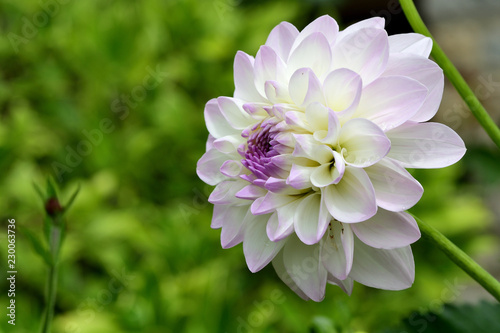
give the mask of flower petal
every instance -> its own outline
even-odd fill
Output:
[[[416,55],[423,57],[428,58],[431,52],[432,48],[432,39],[423,35],[416,33],[405,33],[403,34],[398,34],[392,35],[388,37],[389,43],[390,53],[404,53]]]
[[[290,79],[289,86],[289,93],[291,98],[296,105],[304,107],[316,102],[324,104],[325,100],[323,93],[321,84],[315,73],[309,68],[301,68],[294,72]]]
[[[234,97],[245,101],[252,102],[260,102],[264,103],[268,101],[257,91],[254,80],[254,58],[245,53],[241,51],[238,51],[235,57],[234,64],[234,78],[235,88]]]
[[[247,265],[251,272],[257,272],[267,265],[283,247],[286,241],[283,240],[276,242],[271,241],[267,236],[266,231],[267,220],[269,219],[269,215],[261,215],[249,224],[245,231],[243,243],[243,250]]]
[[[349,274],[352,267],[354,248],[354,238],[349,224],[343,224],[336,221],[332,221],[330,234],[323,238],[320,245],[321,251],[321,259],[323,264],[329,273],[339,280],[345,280]]]
[[[371,17],[373,18],[366,19],[350,25],[343,30],[339,32],[336,42],[338,42],[342,39],[349,35],[354,33],[362,29],[368,28],[377,29],[384,29],[385,23],[385,19],[382,17]]]
[[[324,164],[316,168],[312,173],[310,179],[312,184],[317,187],[323,187],[327,186],[331,184],[337,184],[340,182],[345,171],[345,164],[344,160],[341,155],[334,151],[333,150],[334,161],[328,164]]]
[[[286,62],[293,44],[299,33],[295,26],[287,22],[282,22],[274,28],[269,35],[266,41],[265,45],[270,46],[282,60]]]
[[[283,250],[283,259],[286,270],[289,275],[295,283],[308,297],[317,302],[321,301],[324,297],[326,284],[327,272],[323,265],[321,264],[319,254],[319,245],[306,245],[300,241],[297,237],[290,236]]]
[[[415,271],[413,256],[410,246],[390,250],[384,249],[376,249],[365,244],[355,237],[355,255],[353,265],[350,273],[350,277],[359,282],[367,286],[381,289],[392,290],[402,290],[408,288],[413,284]]]
[[[286,76],[286,66],[282,59],[279,57],[271,47],[265,45],[260,47],[259,51],[257,53],[254,64],[254,73],[255,77],[254,81],[258,92],[263,96],[265,96],[265,81],[276,81],[284,85],[288,83]]]
[[[354,113],[359,103],[362,90],[362,81],[360,76],[355,72],[346,68],[339,68],[328,74],[324,81],[323,86],[324,92],[326,99],[326,105],[331,109],[339,113],[339,117],[348,117]]]
[[[244,234],[244,228],[245,224],[253,222],[254,217],[249,210],[249,205],[245,206],[225,205],[225,209],[220,212],[222,221],[221,244],[224,249],[232,247],[242,242]]]
[[[221,112],[225,118],[232,127],[239,130],[245,129],[256,122],[243,108],[243,102],[239,100],[233,98],[227,97],[220,97],[217,99]]]
[[[389,61],[387,67],[382,76],[399,75],[409,77],[416,80],[428,88],[428,93],[424,102],[417,112],[410,120],[421,122],[427,121],[435,115],[440,105],[443,93],[444,85],[444,77],[442,69],[434,62],[424,57],[402,54],[390,54]]]
[[[249,183],[242,180],[227,180],[219,183],[209,196],[208,201],[214,205],[243,204],[248,205],[248,201],[238,198],[234,195]]]
[[[462,158],[466,151],[465,144],[458,134],[448,127],[439,123],[416,123],[410,121],[386,133],[391,141],[391,150],[387,156],[400,162],[404,167],[413,168],[439,168],[448,166],[453,164]]]
[[[351,224],[351,228],[359,239],[364,243],[374,248],[390,249],[399,248],[412,244],[420,238],[420,232],[417,224],[414,218],[406,212],[391,212],[380,208],[375,216],[365,221],[359,223]]]
[[[213,148],[205,153],[200,159],[197,163],[197,168],[196,170],[197,174],[201,180],[210,185],[216,185],[228,177],[220,172],[220,168],[224,162],[231,159],[231,155],[224,154]]]
[[[332,52],[325,35],[319,32],[314,32],[301,41],[296,48],[292,50],[287,64],[288,68],[288,72],[290,76],[298,69],[306,67],[311,68],[318,77],[320,77],[330,68]]]
[[[275,257],[272,261],[272,264],[277,274],[284,283],[293,291],[300,297],[306,301],[310,299],[297,285],[288,273],[285,266],[283,258],[283,252],[285,251],[280,251]]]
[[[329,274],[328,274],[327,278],[327,282],[331,284],[339,286],[346,294],[350,296],[352,294],[353,286],[353,280],[349,277],[343,280],[336,279],[333,275]]]
[[[321,164],[327,163],[331,161],[333,157],[333,150],[325,145],[321,144],[316,141],[312,135],[308,134],[293,134],[296,141],[296,144],[293,153],[293,157],[302,157],[307,158],[311,160],[316,161]]]
[[[365,171],[362,169],[346,166],[345,172],[341,181],[337,184],[328,186],[321,189],[324,196],[325,203],[331,215],[336,219],[342,222],[351,223],[363,221],[375,215],[377,209],[374,189]]]
[[[326,230],[329,222],[329,215],[326,209],[321,210],[321,195],[314,193],[305,197],[300,200],[295,212],[294,223],[294,230],[301,241],[306,244],[311,245],[319,242]]]
[[[423,188],[418,181],[414,179],[412,175],[396,162],[390,159],[386,158],[371,166],[365,169],[373,185],[376,195],[377,205],[382,208],[392,211],[403,211],[408,209],[415,205],[421,199],[423,192]]]
[[[255,200],[251,206],[251,210],[252,214],[257,215],[267,214],[273,212],[278,208],[288,204],[293,201],[297,200],[297,197],[293,196],[283,195],[271,192],[269,192],[263,197],[259,198]]]
[[[238,134],[238,130],[234,129],[228,122],[228,121],[224,116],[219,107],[217,99],[211,99],[206,105],[204,111],[205,120],[207,128],[210,134],[216,139],[226,136]]]
[[[356,118],[358,119],[352,119],[345,123],[341,130],[339,137],[339,146],[346,150],[344,151],[343,156],[347,164],[358,167],[366,167],[374,164],[381,160],[389,151],[391,146],[391,142],[380,128],[372,122],[366,119]]]
[[[330,45],[335,42],[339,29],[337,22],[333,18],[328,15],[323,15],[312,22],[308,25],[301,31],[294,44],[292,49],[294,49],[305,39],[309,36],[314,33],[322,33]]]
[[[376,79],[384,70],[387,63],[389,52],[389,47],[387,34],[386,30],[373,28],[363,28],[347,35],[336,43],[332,50],[332,69],[345,68],[352,70],[360,75],[363,81],[363,85],[367,85]]]
[[[354,117],[369,119],[379,126],[382,130],[387,131],[400,125],[415,115],[423,104],[427,95],[427,88],[416,80],[407,77],[397,76],[385,76],[378,79],[364,88],[359,105]]]
[[[286,210],[286,208],[281,208],[276,212],[271,215],[267,224],[266,229],[267,236],[270,240],[274,242],[282,240],[289,236],[293,231],[293,214],[291,217]],[[279,212],[285,213],[280,215]]]

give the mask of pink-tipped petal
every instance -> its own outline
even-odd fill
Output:
[[[384,249],[376,249],[365,244],[355,237],[355,255],[352,270],[351,268],[350,277],[359,282],[367,286],[381,289],[392,290],[402,290],[410,287],[414,283],[415,267],[412,252],[410,246],[390,250]]]
[[[323,95],[322,86],[319,80],[314,72],[309,68],[301,68],[294,72],[290,79],[289,86],[289,92],[290,96],[294,103],[298,106],[306,107],[312,103],[325,103],[325,98]]]
[[[293,44],[299,33],[299,31],[291,24],[287,22],[282,22],[274,28],[269,35],[265,44],[266,45],[271,47],[282,60],[286,62]]]
[[[231,158],[231,156],[224,154],[220,152],[216,149],[211,149],[204,154],[197,163],[197,167],[196,171],[198,176],[206,183],[210,185],[216,185],[228,177],[224,175],[219,171],[223,163]]]
[[[238,131],[236,130],[230,125],[220,109],[217,99],[211,99],[206,105],[204,111],[205,120],[207,128],[210,134],[216,139],[218,139],[225,136],[238,134]]]
[[[321,205],[321,195],[314,193],[301,199],[295,213],[294,222],[294,228],[297,235],[302,242],[306,244],[311,245],[319,242],[324,233],[325,232],[329,222],[328,215],[324,213],[320,215]]]
[[[245,53],[241,51],[238,51],[235,57],[234,64],[234,78],[235,88],[234,97],[245,101],[252,102],[259,102],[263,103],[267,102],[265,98],[257,91],[254,80],[254,58]]]
[[[341,180],[338,184],[328,186],[321,189],[324,196],[325,203],[331,215],[339,221],[349,223],[354,223],[362,221],[374,216],[377,210],[375,194],[373,187],[365,171],[362,169],[346,166],[345,172]]]
[[[351,228],[359,239],[364,243],[374,248],[389,249],[399,248],[410,245],[420,238],[420,232],[417,224],[414,218],[406,212],[391,212],[380,208],[375,216],[365,221],[359,223],[351,224]]]
[[[458,134],[448,127],[439,123],[422,123],[408,122],[386,133],[391,141],[391,150],[387,156],[400,162],[404,167],[413,168],[442,168],[454,164],[462,158],[466,151],[465,144]]]
[[[249,210],[249,205],[245,206],[225,205],[225,209],[220,212],[222,215],[221,217],[222,221],[221,242],[222,247],[226,249],[234,246],[242,242],[244,234],[244,226],[248,223],[252,223],[254,218],[254,217]]]
[[[251,272],[257,272],[266,266],[276,255],[284,245],[286,241],[283,240],[276,242],[271,241],[267,236],[266,231],[267,220],[269,219],[270,215],[261,215],[249,224],[245,231],[243,243],[243,250],[247,265]]]
[[[254,64],[255,85],[258,92],[263,96],[265,96],[265,81],[276,81],[282,84],[287,84],[288,82],[286,74],[286,66],[282,59],[278,56],[272,48],[264,45],[259,50],[256,56]]]
[[[297,285],[291,277],[287,271],[284,263],[283,256],[283,251],[280,251],[275,257],[272,261],[272,264],[277,274],[284,283],[301,298],[306,301],[310,299]]]
[[[341,130],[339,137],[339,144],[344,150],[343,156],[347,164],[358,167],[366,167],[374,164],[381,160],[389,151],[391,146],[391,142],[380,128],[372,122],[366,119],[358,118],[356,119],[352,119],[345,123]]]
[[[421,198],[424,190],[418,181],[414,179],[410,173],[398,163],[388,158],[386,158],[371,166],[365,169],[372,183],[375,190],[378,206],[384,209],[397,212],[406,210],[414,206]]]
[[[347,224],[343,224],[336,221],[332,221],[330,226],[331,230],[329,234],[324,237],[321,242],[321,259],[323,264],[329,273],[339,280],[345,280],[349,274],[352,267],[354,248],[354,238],[350,226]]]
[[[311,68],[318,77],[320,77],[327,72],[330,67],[332,56],[331,49],[327,39],[326,39],[325,35],[319,32],[314,32],[305,38],[291,53],[287,64],[288,66],[288,72],[290,76],[298,69],[306,67]]]
[[[378,79],[364,88],[359,105],[354,117],[365,118],[373,122],[385,131],[392,129],[402,124],[414,116],[423,104],[428,92],[427,88],[422,84],[416,80],[407,77],[399,76],[385,76]]]
[[[332,69],[347,68],[359,74],[363,81],[363,85],[366,85],[377,79],[385,69],[388,60],[389,52],[389,47],[387,33],[384,29],[364,28],[347,35],[342,39],[336,43],[332,50]]]
[[[360,76],[355,72],[346,68],[339,68],[329,73],[325,79],[323,85],[327,106],[331,109],[339,113],[339,117],[349,117],[354,113],[360,101],[362,89],[362,81]]]
[[[388,37],[389,43],[390,53],[402,53],[416,55],[422,57],[428,58],[431,52],[432,48],[432,39],[423,35],[415,33],[406,33],[404,34],[399,34],[393,35]]]
[[[317,302],[321,301],[325,295],[327,272],[320,260],[318,245],[307,245],[303,243],[296,237],[290,236],[283,250],[283,261],[287,272],[294,282],[308,297]]]
[[[440,105],[443,93],[444,85],[444,77],[442,69],[434,62],[428,59],[419,56],[403,54],[390,54],[389,61],[387,67],[382,76],[390,76],[394,75],[405,76],[416,80],[422,84],[429,90],[424,102],[415,115],[410,118],[411,121],[422,122],[427,121],[435,115]]]

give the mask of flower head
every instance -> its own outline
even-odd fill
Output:
[[[417,33],[387,36],[382,17],[365,20],[340,31],[334,18],[324,16],[317,19],[300,32],[291,24],[284,22],[275,27],[254,58],[240,51],[236,55],[234,65],[235,97],[220,97],[209,101],[205,108],[205,118],[209,134],[206,152],[198,162],[197,173],[202,180],[216,187],[208,200],[215,205],[212,228],[222,228],[221,242],[224,249],[242,243],[247,265],[252,272],[258,271],[271,262],[284,282],[305,299],[322,300],[327,282],[338,285],[350,294],[353,280],[377,288],[397,290],[409,287],[414,281],[414,264],[410,245],[421,236],[415,220],[403,211],[417,204],[424,189],[404,168],[435,168],[447,166],[459,160],[465,152],[464,142],[449,127],[435,123],[425,123],[437,112],[443,92],[443,72],[429,57],[432,40]]]

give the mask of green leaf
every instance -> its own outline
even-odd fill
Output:
[[[395,332],[420,333],[420,332],[431,333],[453,332],[454,333],[485,333],[500,332],[500,304],[494,304],[483,301],[474,305],[469,304],[459,305],[446,304],[439,310],[423,314],[415,312],[403,321],[403,325],[399,328],[391,330],[385,330],[384,333]]]
[[[69,210],[77,196],[81,188],[81,187],[79,184],[77,188],[75,191],[72,195],[67,203],[63,208],[64,209],[62,215],[63,216]]]
[[[47,180],[47,198],[54,198],[58,199],[58,188],[55,182],[52,177],[49,177]]]
[[[44,247],[40,241],[37,236],[35,236],[32,232],[27,229],[23,228],[19,228],[20,232],[29,240],[35,251],[38,254],[42,257],[47,265],[50,266],[52,265],[52,259],[50,254],[46,248]]]

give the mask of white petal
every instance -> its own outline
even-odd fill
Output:
[[[387,63],[389,52],[388,40],[386,31],[382,29],[364,28],[347,35],[342,39],[336,43],[332,50],[332,69],[345,68],[350,69],[359,74],[363,81],[363,85],[367,85],[377,78],[384,70]]]
[[[350,296],[352,294],[353,286],[353,280],[349,277],[343,280],[336,279],[333,275],[329,274],[328,274],[327,278],[327,282],[331,284],[339,286],[346,294]]]
[[[265,46],[261,46],[256,56],[254,64],[255,84],[258,92],[263,96],[265,96],[265,81],[276,81],[282,84],[289,84],[286,75],[285,64],[282,59],[278,56],[272,48],[264,45]]]
[[[243,108],[243,102],[239,100],[233,98],[227,97],[219,97],[217,100],[221,111],[224,116],[228,122],[233,128],[241,130],[246,128],[252,125],[256,122]]]
[[[222,213],[221,217],[222,221],[221,242],[222,247],[226,249],[234,246],[242,242],[244,233],[243,233],[245,224],[253,222],[254,217],[249,210],[249,206],[244,206],[226,205]]]
[[[316,141],[312,135],[306,134],[293,134],[296,141],[296,144],[293,152],[293,156],[298,157],[302,157],[310,159],[317,162],[321,164],[327,163],[331,161],[333,157],[332,149]]]
[[[444,85],[444,77],[442,69],[434,62],[426,58],[418,56],[403,54],[391,54],[385,71],[382,76],[396,75],[409,77],[416,80],[428,88],[428,93],[424,102],[417,112],[410,120],[421,122],[427,121],[435,115],[440,105],[443,93]]]
[[[308,127],[312,132],[320,130],[328,130],[328,117],[329,111],[327,107],[322,104],[318,103],[309,104],[305,110],[305,114],[307,122],[309,126]]]
[[[368,28],[379,29],[384,29],[385,23],[385,22],[384,18],[380,17],[374,17],[360,21],[345,28],[344,30],[340,31],[337,37],[337,42],[344,38],[348,35],[352,34],[362,29]]]
[[[359,223],[351,224],[351,228],[359,239],[366,244],[375,248],[389,249],[400,248],[412,244],[420,238],[420,232],[417,224],[414,218],[406,212],[391,212],[380,208],[375,216],[365,221]]]
[[[400,290],[408,288],[413,284],[415,271],[414,262],[410,246],[389,250],[372,248],[365,244],[355,237],[355,255],[352,270],[351,268],[350,277],[359,282],[367,286],[381,289],[392,290]]]
[[[420,199],[423,193],[423,189],[419,182],[408,172],[396,162],[390,159],[386,158],[371,166],[365,169],[373,185],[377,199],[377,205],[382,208],[392,211],[403,211],[408,209],[415,205]]]
[[[443,124],[435,123],[420,123],[408,122],[386,133],[391,141],[391,150],[387,156],[400,162],[403,166],[411,168],[439,168],[448,166],[453,164],[462,158],[466,151],[463,140],[451,129]]]
[[[321,242],[321,259],[323,264],[329,273],[333,275],[336,279],[342,280],[346,279],[350,272],[353,263],[354,243],[354,238],[350,226],[347,224],[343,224],[336,221],[331,221],[331,232],[323,238]]]
[[[316,140],[323,143],[328,144],[334,147],[338,146],[338,140],[339,138],[341,125],[340,120],[337,115],[332,109],[328,109],[328,131],[316,131],[313,135]]]
[[[280,220],[278,212],[274,212],[270,217],[266,227],[266,232],[267,236],[270,240],[274,242],[282,240],[289,236],[293,231],[293,218],[288,218],[287,214],[282,215]],[[279,211],[283,211],[282,209]]]
[[[310,180],[311,175],[317,167],[302,166],[297,164],[293,164],[290,173],[289,177],[287,179],[287,184],[291,186],[296,189],[304,189],[309,188],[313,185]]]
[[[328,186],[321,189],[324,196],[325,203],[331,215],[336,219],[342,222],[353,223],[363,221],[375,215],[377,209],[374,189],[365,171],[362,169],[346,166],[345,172],[341,181],[337,184]]]
[[[287,87],[285,85],[281,84],[277,81],[266,81],[265,84],[265,93],[268,100],[273,104],[286,103],[290,103],[290,96],[289,96]]]
[[[321,264],[319,254],[319,245],[306,245],[297,238],[292,236],[290,236],[283,250],[283,259],[286,270],[289,275],[298,287],[311,299],[318,302],[324,298],[325,292],[327,272],[323,265]]]
[[[298,69],[306,67],[311,68],[318,77],[320,77],[330,68],[332,52],[325,35],[319,32],[314,32],[305,38],[291,53],[288,62],[288,72],[290,76]]]
[[[266,195],[267,191],[261,187],[251,184],[245,187],[235,194],[236,197],[241,199],[254,200],[258,198]]]
[[[246,142],[244,140],[239,133],[238,135],[231,135],[225,136],[215,140],[212,142],[212,146],[214,147],[221,152],[227,154],[236,152],[238,147],[242,144]]]
[[[432,48],[432,39],[417,33],[407,33],[403,34],[396,34],[388,37],[389,43],[390,53],[403,53],[412,54],[428,58],[431,52]]]
[[[338,184],[341,180],[345,171],[345,163],[343,158],[337,152],[333,151],[334,158],[334,162],[328,164],[324,164],[316,168],[312,173],[310,179],[312,184],[317,187],[323,187],[327,186],[331,184]]]
[[[354,117],[365,118],[372,121],[385,131],[397,127],[415,115],[424,102],[427,95],[427,88],[417,81],[407,77],[397,76],[381,77],[369,85],[364,88],[359,105]]]
[[[299,32],[293,25],[287,22],[282,22],[274,28],[269,35],[265,44],[266,45],[271,47],[282,60],[286,62],[288,58],[291,48]]]
[[[366,167],[374,164],[381,160],[389,151],[391,146],[391,142],[380,128],[372,122],[366,119],[356,118],[358,119],[352,119],[345,123],[340,132],[339,139],[339,146],[347,150],[342,154],[347,164],[359,167]]]
[[[337,22],[331,17],[327,15],[323,15],[312,22],[301,31],[294,44],[292,50],[296,48],[303,40],[309,36],[314,33],[322,33],[330,45],[335,42],[339,29]]]
[[[197,163],[197,167],[196,171],[199,178],[209,185],[215,185],[228,178],[219,171],[223,163],[228,160],[233,156],[224,154],[213,148],[205,153],[200,159]]]
[[[277,274],[284,283],[300,297],[306,301],[310,299],[297,285],[293,280],[286,270],[283,258],[283,251],[280,251],[275,257],[272,262],[272,264]]]
[[[235,57],[234,64],[234,78],[235,88],[234,97],[245,101],[252,102],[267,102],[263,96],[257,91],[254,80],[254,58],[245,53],[241,51],[238,51]]]
[[[324,104],[325,98],[324,98],[321,84],[315,73],[309,68],[300,68],[291,76],[289,84],[289,93],[291,98],[296,105],[304,107],[312,103],[316,102]]]
[[[349,116],[353,114],[357,107],[361,96],[362,88],[362,81],[360,76],[354,71],[345,68],[341,68],[330,72],[325,79],[323,85],[324,92],[326,99],[327,106],[333,110],[339,112],[339,117]]]
[[[243,250],[247,265],[251,272],[257,272],[267,265],[281,249],[285,243],[285,239],[277,242],[272,241],[267,237],[266,230],[267,220],[269,219],[269,215],[261,215],[249,224],[245,231],[243,243]]]
[[[235,194],[248,184],[246,181],[240,180],[227,180],[219,183],[209,196],[208,201],[214,205],[243,204],[248,205],[248,201],[241,199],[235,197]]]
[[[300,202],[296,210],[294,220],[294,228],[297,235],[302,242],[306,244],[311,245],[319,242],[319,241],[325,232],[329,222],[329,214],[325,214],[325,209],[320,215],[321,207],[321,195],[314,193],[298,200]]]
[[[238,134],[238,130],[234,129],[228,122],[221,111],[218,104],[217,99],[211,99],[206,105],[204,111],[204,115],[207,128],[210,134],[216,139],[220,138],[225,136]]]
[[[265,197],[262,197],[255,200],[251,206],[251,212],[255,215],[267,214],[273,212],[278,208],[286,205],[293,201],[297,200],[297,197],[293,196],[283,195],[271,192],[268,192]]]

